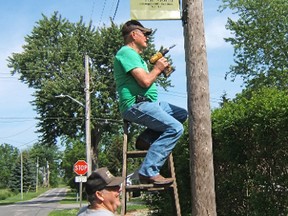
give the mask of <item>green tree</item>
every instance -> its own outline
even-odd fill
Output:
[[[0,173],[0,188],[7,188],[7,182],[8,182],[11,175],[11,168],[15,166],[14,165],[19,153],[19,150],[11,145],[5,143],[0,145],[0,168],[1,166]]]
[[[60,160],[62,156],[61,152],[59,151],[57,146],[53,145],[51,146],[43,144],[38,143],[33,145],[33,146],[29,151],[30,157],[33,161],[35,165],[38,161],[38,175],[39,185],[43,185],[55,187],[57,186],[59,182],[59,178],[62,172],[59,165],[60,164]],[[49,182],[43,182],[44,178],[45,179],[49,180]],[[48,174],[49,175],[49,179],[47,179]]]
[[[237,16],[236,20],[229,19],[226,28],[231,31],[233,36],[225,39],[227,42],[231,43],[234,48],[234,57],[235,64],[230,67],[230,71],[226,75],[226,76],[230,75],[233,79],[237,76],[241,76],[248,86],[252,87],[271,86],[276,86],[280,88],[287,88],[288,80],[288,34],[288,0],[253,0],[249,1],[237,0],[222,0],[223,4],[220,9],[224,10],[228,8],[232,10]]]
[[[212,114],[215,168],[218,215],[287,215],[288,211],[287,187],[288,183],[288,156],[288,148],[287,144],[288,136],[287,128],[288,124],[288,101],[287,90],[278,90],[275,88],[264,88],[256,91],[238,95],[236,99],[225,103],[222,108],[214,110]]]
[[[64,182],[72,188],[75,188],[77,185],[74,180],[76,175],[73,171],[73,166],[77,161],[78,160],[86,160],[86,155],[85,144],[77,139],[67,139],[65,142],[65,147],[66,147],[63,153],[63,156],[61,166],[64,172]]]
[[[19,74],[21,81],[25,83],[30,87],[35,89],[33,104],[39,116],[40,121],[38,125],[39,131],[42,135],[43,144],[51,145],[56,144],[57,138],[68,139],[83,139],[85,116],[83,107],[67,98],[55,98],[55,96],[62,94],[70,96],[83,103],[85,102],[84,91],[84,77],[84,55],[88,54],[90,58],[91,90],[91,107],[92,119],[91,123],[92,139],[92,147],[94,155],[94,165],[97,161],[98,149],[97,147],[103,132],[115,130],[112,124],[105,124],[105,122],[113,122],[121,119],[118,109],[117,97],[113,75],[113,58],[117,50],[123,45],[120,27],[111,22],[111,27],[93,28],[91,23],[85,25],[81,19],[78,23],[72,23],[63,18],[56,12],[49,18],[43,15],[43,19],[38,21],[31,34],[25,37],[26,42],[21,53],[14,53],[8,60],[8,65],[12,70],[12,74]],[[153,35],[149,41],[149,48],[142,54],[146,58],[156,51],[153,43]],[[170,86],[170,81],[161,76],[157,83],[165,89]]]
[[[21,188],[21,166],[23,170],[23,192],[35,191],[36,189],[36,165],[32,159],[31,159],[28,151],[24,151],[20,154],[22,154],[22,165],[21,162],[21,155],[18,155],[18,157],[14,166],[12,170],[8,185],[11,191],[16,192],[20,192]]]

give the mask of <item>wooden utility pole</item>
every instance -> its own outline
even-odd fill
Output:
[[[23,200],[23,154],[21,150],[20,157],[21,167],[20,171],[21,175],[20,183],[21,187],[20,185],[21,196],[21,200]]]
[[[209,101],[209,84],[207,58],[204,28],[203,5],[203,0],[182,0],[183,17],[184,39],[187,81],[188,104],[189,120],[189,135],[190,157],[190,166],[192,198],[192,216],[213,216],[217,215],[216,210],[213,161],[211,127],[211,117]]]
[[[89,59],[88,55],[85,55],[85,127],[86,153],[86,161],[88,165],[88,169],[87,176],[89,176],[92,172],[92,163],[91,144],[91,110],[90,91],[90,84],[89,65]]]

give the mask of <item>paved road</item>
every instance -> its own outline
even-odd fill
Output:
[[[58,202],[64,198],[67,191],[67,189],[65,188],[56,188],[48,191],[44,193],[38,197],[29,201],[21,202],[11,205],[0,206],[0,216],[48,216],[48,214],[52,211],[56,209],[73,208],[77,208],[80,206],[78,205],[62,205]]]

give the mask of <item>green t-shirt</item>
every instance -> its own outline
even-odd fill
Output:
[[[141,87],[134,78],[131,74],[130,71],[135,68],[142,68],[148,73],[149,73],[146,62],[142,58],[135,50],[128,46],[123,46],[117,53],[114,59],[114,76],[116,83],[116,88],[119,95],[120,101],[120,112],[122,113],[132,106],[135,103],[136,95],[146,96],[152,101],[157,101],[157,88],[154,82],[150,87],[146,88]]]

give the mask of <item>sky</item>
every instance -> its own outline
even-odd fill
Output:
[[[14,53],[20,53],[25,42],[25,36],[30,35],[37,22],[42,19],[42,14],[49,17],[56,11],[71,22],[78,22],[82,16],[85,23],[87,23],[91,20],[95,27],[100,27],[104,25],[109,26],[110,22],[110,17],[114,17],[115,24],[122,24],[130,19],[130,0],[120,0],[117,11],[117,0],[51,0],[47,1],[31,0],[10,0],[1,5],[0,23],[1,28],[0,43],[0,144],[7,143],[16,147],[21,150],[31,147],[38,139],[39,134],[36,133],[37,115],[30,102],[33,100],[33,89],[30,89],[18,80],[19,75],[11,76],[10,70],[7,66],[7,58]],[[220,13],[216,10],[221,2],[217,0],[204,0],[204,7],[205,36],[206,42],[209,78],[210,104],[211,108],[218,108],[221,96],[226,92],[228,98],[234,98],[237,93],[241,92],[241,81],[237,81],[233,82],[229,79],[225,80],[225,73],[229,71],[229,67],[233,62],[233,47],[222,39],[231,35],[225,28],[228,17],[233,18],[231,12],[227,11]],[[186,74],[186,70],[183,29],[181,20],[161,20],[145,21],[140,22],[146,27],[158,30],[155,35],[155,42],[156,48],[167,47],[177,44],[169,53],[177,70],[170,77],[173,87],[167,93],[163,90],[159,89],[159,100],[165,100],[181,107],[187,108]]]

